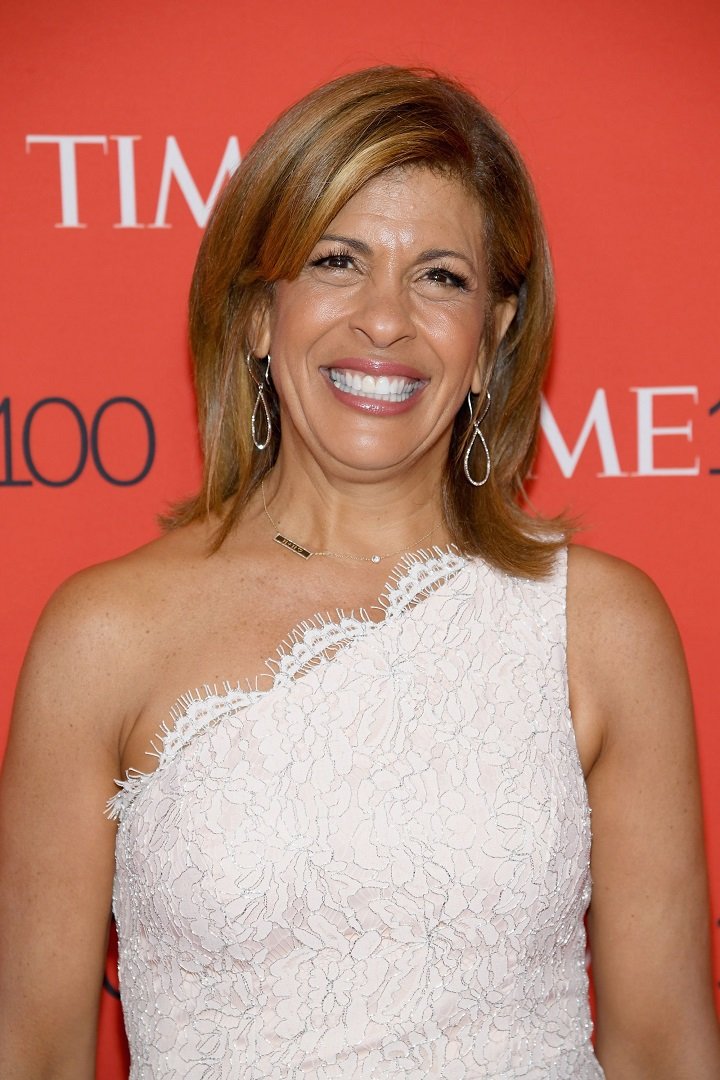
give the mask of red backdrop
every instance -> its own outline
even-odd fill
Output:
[[[543,203],[557,271],[559,310],[555,365],[548,392],[534,501],[548,512],[567,507],[585,519],[583,540],[640,564],[659,582],[675,613],[687,648],[696,697],[716,935],[720,905],[720,739],[716,685],[720,586],[716,568],[720,488],[720,379],[714,327],[720,224],[717,205],[720,8],[709,0],[578,3],[574,0],[445,1],[367,0],[359,7],[307,0],[303,4],[126,0],[122,5],[99,5],[86,0],[6,0],[0,28],[0,80],[8,106],[2,132],[3,326],[0,396],[0,499],[2,503],[3,649],[2,707],[7,716],[17,671],[40,608],[56,584],[79,567],[117,555],[155,535],[155,513],[198,483],[198,460],[185,334],[185,296],[202,225],[224,174],[285,105],[338,73],[379,62],[423,64],[461,77],[498,114],[525,153]],[[103,1006],[98,1075],[104,1080],[123,1076],[126,1068],[112,958]]]

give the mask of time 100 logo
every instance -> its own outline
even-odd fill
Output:
[[[0,403],[0,450],[3,456],[0,462],[0,487],[27,487],[36,483],[50,487],[65,487],[77,481],[91,461],[92,466],[103,480],[112,485],[125,487],[138,484],[148,475],[153,465],[156,449],[155,429],[149,411],[139,400],[126,396],[112,397],[102,403],[91,417],[86,418],[76,404],[63,397],[53,396],[43,398],[32,405],[21,422],[13,415],[11,398],[5,397]],[[129,410],[138,414],[144,428],[145,456],[140,468],[131,476],[121,476],[111,469],[103,458],[100,443],[103,425],[115,410]],[[40,417],[52,410],[64,412],[77,429],[77,456],[64,476],[51,476],[38,465],[33,440],[33,430]],[[20,444],[26,479],[17,475],[13,449],[19,432]]]

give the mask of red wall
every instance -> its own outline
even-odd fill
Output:
[[[56,584],[78,567],[119,554],[155,535],[155,513],[197,484],[198,464],[185,333],[185,299],[205,205],[226,152],[245,151],[279,110],[313,86],[344,71],[380,62],[427,64],[460,76],[499,115],[524,152],[539,188],[557,267],[559,310],[556,357],[533,500],[546,511],[567,507],[585,519],[584,541],[634,561],[653,575],[670,601],[685,640],[695,689],[714,901],[714,934],[720,914],[720,738],[716,683],[720,578],[717,572],[720,489],[720,380],[715,329],[720,221],[717,205],[720,9],[708,0],[578,3],[573,0],[507,0],[503,3],[366,0],[360,7],[308,0],[301,4],[124,0],[124,4],[7,0],[2,17],[0,83],[8,109],[2,129],[2,291],[5,309],[0,357],[0,471],[3,673],[0,692],[6,716],[17,671],[40,608]],[[125,1070],[117,1003],[110,992],[104,995],[99,1076],[113,1080]],[[583,449],[577,441],[592,408],[593,425]],[[94,137],[84,145],[58,136]]]

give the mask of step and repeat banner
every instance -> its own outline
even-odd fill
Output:
[[[280,110],[313,87],[345,71],[384,62],[434,67],[462,79],[500,118],[522,149],[539,189],[557,270],[559,308],[554,365],[543,408],[541,445],[531,498],[543,511],[569,510],[583,521],[582,541],[633,561],[654,576],[672,606],[686,646],[695,693],[717,949],[720,908],[720,740],[717,677],[720,606],[720,369],[715,321],[720,220],[717,205],[720,16],[714,3],[690,0],[680,8],[666,0],[588,4],[508,0],[504,3],[365,0],[361,8],[314,0],[302,4],[174,0],[98,5],[86,0],[9,0],[2,15],[2,259],[3,333],[0,348],[0,504],[2,515],[2,737],[21,660],[40,609],[61,580],[83,566],[119,555],[157,535],[156,514],[198,485],[199,463],[186,336],[186,295],[200,235],[219,191],[248,148]],[[112,940],[101,1017],[98,1077],[114,1080],[127,1074]]]

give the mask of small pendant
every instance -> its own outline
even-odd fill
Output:
[[[381,560],[381,556],[377,554],[376,554],[372,556],[370,561],[373,563],[379,563]]]
[[[275,542],[283,546],[297,554],[304,559],[309,559],[314,553],[304,548],[278,532],[273,538]]]

